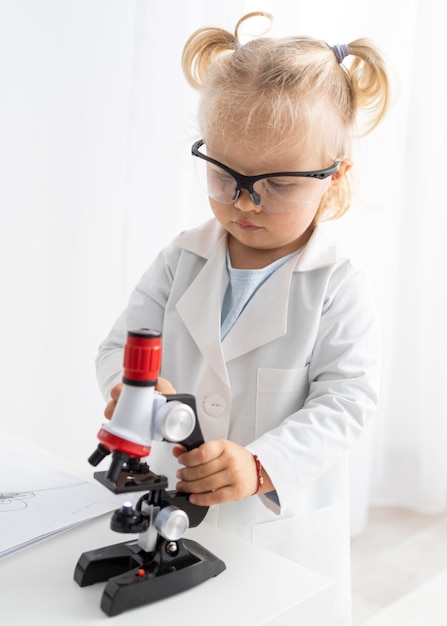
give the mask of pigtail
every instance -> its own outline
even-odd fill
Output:
[[[241,47],[239,36],[241,27],[244,23],[252,18],[261,17],[267,18],[268,22],[268,26],[261,33],[257,33],[257,37],[268,31],[272,23],[273,19],[271,14],[260,11],[256,11],[244,15],[237,23],[233,34],[221,28],[213,27],[207,27],[198,29],[191,35],[185,44],[182,56],[182,68],[185,76],[189,84],[196,89],[200,89],[204,83],[204,79],[209,68],[217,57],[223,54],[233,52]]]
[[[382,120],[390,104],[390,84],[384,59],[374,44],[368,38],[360,38],[348,44],[348,51],[354,58],[347,70],[356,106],[361,116],[361,126],[360,135],[365,135],[372,131]]]
[[[185,76],[189,84],[196,89],[200,89],[203,85],[204,79],[209,68],[214,61],[216,57],[226,52],[232,51],[237,47],[238,43],[236,36],[223,29],[210,27],[200,29],[194,32],[188,39],[184,47],[182,57],[182,68]]]

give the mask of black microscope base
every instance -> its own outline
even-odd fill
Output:
[[[184,539],[176,542],[178,548],[174,556],[170,555],[168,549],[172,542],[162,541],[159,545],[156,553],[148,554],[139,547],[136,541],[118,544],[83,553],[78,561],[73,579],[82,587],[108,580],[101,601],[101,609],[109,616],[114,616],[128,609],[135,608],[173,595],[191,588],[221,573],[226,567],[223,562],[195,541]]]

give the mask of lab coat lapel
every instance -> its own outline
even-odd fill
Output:
[[[259,289],[245,308],[240,316],[223,341],[223,349],[225,358],[227,362],[280,337],[287,333],[287,319],[289,294],[291,279],[295,264],[295,260],[291,259],[276,271],[274,277],[270,277]]]
[[[205,264],[195,279],[179,300],[176,306],[179,315],[207,362],[227,385],[229,384],[220,341],[220,331],[221,309],[224,294],[228,281],[225,261],[226,247],[225,240],[220,240],[216,245]]]

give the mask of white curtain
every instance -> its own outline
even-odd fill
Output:
[[[442,149],[446,143],[445,103],[447,94],[442,6],[434,0],[357,0],[306,2],[296,0],[213,2],[205,0],[172,0],[159,3],[143,0],[0,0],[0,239],[2,304],[1,309],[1,427],[82,462],[96,446],[96,430],[102,420],[103,401],[96,386],[93,362],[97,346],[125,304],[129,291],[159,249],[181,230],[197,224],[209,216],[207,201],[191,174],[189,146],[197,136],[194,119],[196,98],[181,75],[180,56],[185,39],[199,26],[211,24],[232,28],[244,12],[263,8],[276,16],[272,35],[305,34],[320,37],[334,45],[367,35],[377,42],[391,62],[395,76],[396,96],[392,111],[379,129],[360,143],[357,153],[357,194],[350,213],[337,224],[341,235],[370,271],[383,330],[384,372],[380,414],[352,454],[353,533],[363,529],[369,505],[380,504],[400,505],[431,514],[447,509],[447,417],[444,403],[446,338],[446,272],[442,256],[447,232]]]

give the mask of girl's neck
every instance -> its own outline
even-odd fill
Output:
[[[251,248],[242,244],[230,234],[228,237],[228,250],[232,267],[235,269],[260,269],[266,267],[272,263],[298,250],[306,244],[312,233],[312,229],[310,227],[298,240],[280,248],[268,249]]]

